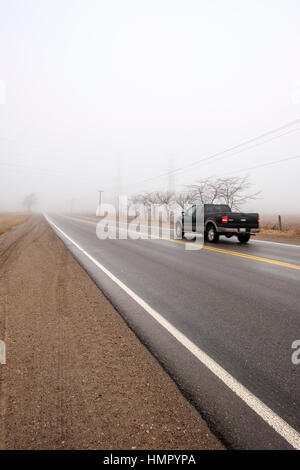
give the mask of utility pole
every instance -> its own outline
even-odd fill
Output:
[[[99,194],[99,214],[101,213],[101,209],[102,197],[102,193],[105,191],[101,190],[98,190]]]
[[[101,190],[98,190],[99,194],[99,205],[101,208],[101,203],[102,193],[105,191]]]
[[[120,206],[120,197],[122,194],[122,176],[121,161],[121,157],[118,155],[115,160],[116,169],[115,170],[116,179],[115,182],[115,194],[114,199],[115,209],[118,216],[119,217],[120,216],[119,212]]]

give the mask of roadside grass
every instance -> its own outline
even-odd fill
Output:
[[[300,238],[300,224],[291,224],[283,225],[282,230],[283,231],[280,231],[278,226],[276,226],[269,224],[264,224],[261,226],[261,230],[260,235],[288,238]]]
[[[16,213],[12,214],[7,214],[4,216],[0,216],[0,235],[11,230],[14,227],[23,223],[27,221],[31,216],[30,214],[23,214]]]

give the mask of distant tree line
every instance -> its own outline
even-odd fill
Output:
[[[152,216],[156,219],[155,207],[163,208],[165,213],[165,217],[169,219],[171,212],[182,210],[193,204],[227,204],[234,210],[240,210],[242,205],[249,201],[257,198],[259,193],[251,193],[251,184],[247,175],[243,177],[233,177],[203,178],[190,185],[186,186],[186,189],[178,192],[176,191],[161,190],[136,194],[130,199],[133,205],[143,210],[145,216],[149,215],[149,212],[152,211]]]

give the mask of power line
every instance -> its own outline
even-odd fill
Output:
[[[279,135],[263,141],[263,142],[252,145],[251,146],[244,149],[242,149],[237,152],[235,152],[229,156],[228,157],[234,156],[246,151],[251,150],[251,149],[267,143],[294,132],[300,131],[300,127],[291,130]],[[221,157],[214,160],[214,162],[227,158],[227,156],[221,156]]]
[[[203,162],[211,160],[219,156],[226,154],[244,146],[254,142],[275,133],[297,124],[300,122],[300,118],[290,122],[284,125],[266,132],[257,136],[242,142],[242,143],[232,146],[222,151],[220,151],[208,156],[184,166],[178,168],[164,173],[153,177],[147,178],[138,182],[126,185],[127,186],[131,186],[148,182],[158,179],[162,177],[168,176],[172,173],[176,173],[180,172],[185,171],[190,168],[197,166]],[[288,132],[288,133],[296,131],[300,129],[298,128]],[[267,142],[267,141],[256,145],[257,146]],[[284,133],[277,138],[286,134]]]
[[[225,176],[228,174],[236,173],[240,173],[240,172],[244,173],[251,170],[263,167],[265,167],[277,164],[282,163],[289,161],[295,160],[300,158],[300,155],[295,155],[297,156],[293,156],[273,161],[260,164],[250,167],[242,169],[230,171],[222,174],[221,177],[224,175]],[[189,189],[186,190],[181,192],[187,192],[191,190]],[[188,187],[187,183],[185,186]]]
[[[281,159],[272,161],[270,162],[259,164],[248,168],[237,170],[230,171],[230,173],[244,172],[251,171],[251,170],[272,165],[289,161],[295,160],[300,158],[300,155],[296,155],[298,156],[294,156]]]

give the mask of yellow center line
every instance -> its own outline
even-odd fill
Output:
[[[217,252],[230,255],[262,262],[280,266],[292,269],[300,270],[300,266],[290,263],[278,260],[261,257],[248,254],[240,252],[232,251],[220,248],[200,244],[194,243],[191,245],[207,250]],[[186,245],[188,242],[181,240],[171,239],[166,237],[162,237],[151,234],[150,239],[157,239],[174,243]],[[99,223],[67,216],[62,216],[79,222],[95,225]],[[143,235],[149,236],[147,232],[138,232],[124,228],[119,228],[117,229],[125,232]],[[114,226],[106,225],[109,228],[117,228]]]

